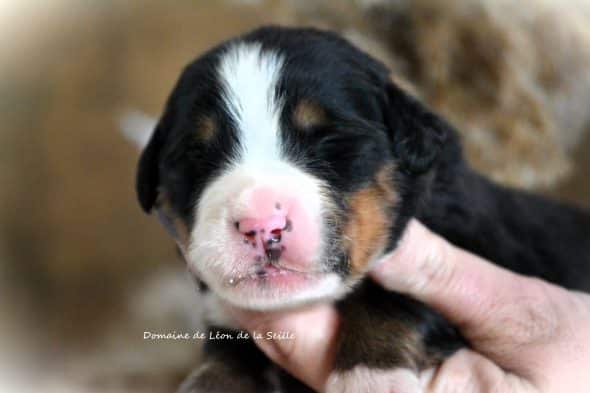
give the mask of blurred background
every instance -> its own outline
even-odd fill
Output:
[[[590,203],[590,106],[590,6],[586,0],[569,0],[567,8],[558,0],[380,0],[234,0],[218,1],[0,0],[0,382],[0,392],[43,390],[47,392],[171,392],[199,361],[199,342],[153,341],[143,339],[143,332],[193,331],[201,326],[198,295],[168,237],[153,218],[143,214],[135,201],[134,174],[139,151],[119,132],[122,117],[134,110],[157,117],[183,65],[216,43],[263,24],[313,26],[336,30],[390,66],[394,80],[459,126],[468,158],[474,166],[503,184],[529,189],[588,207]]]

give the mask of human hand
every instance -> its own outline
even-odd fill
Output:
[[[372,277],[387,289],[407,294],[435,308],[459,329],[472,348],[458,351],[435,370],[427,370],[419,376],[403,376],[413,380],[401,381],[390,389],[398,393],[398,386],[403,385],[403,393],[436,392],[535,392],[542,393],[587,391],[590,384],[590,295],[566,290],[538,279],[521,276],[498,267],[479,257],[456,247],[414,220],[409,225],[399,246],[371,272]],[[295,336],[293,340],[256,340],[257,344],[275,362],[316,390],[323,391],[330,372],[338,327],[338,315],[330,305],[319,305],[314,307],[287,313],[238,313],[238,318],[246,329],[262,331],[290,331]]]

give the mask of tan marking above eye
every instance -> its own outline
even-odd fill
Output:
[[[212,139],[215,134],[216,130],[216,126],[215,122],[212,117],[208,116],[198,117],[197,124],[197,134],[199,138],[205,141]]]
[[[320,106],[313,102],[307,99],[302,99],[296,104],[293,114],[293,121],[298,127],[304,130],[308,130],[312,128],[326,123],[327,117],[325,110]]]

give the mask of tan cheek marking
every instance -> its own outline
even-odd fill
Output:
[[[216,126],[214,120],[210,117],[202,117],[198,119],[197,124],[197,133],[198,137],[204,141],[208,141],[214,137],[216,130]]]
[[[311,128],[325,123],[327,119],[324,109],[309,100],[303,99],[297,105],[293,113],[293,119],[296,125],[302,129],[307,130]]]
[[[374,184],[353,194],[349,199],[350,217],[344,231],[347,247],[350,254],[351,274],[356,275],[363,274],[366,270],[369,262],[374,253],[385,246],[394,217],[389,214],[389,208],[396,205],[398,195],[395,191],[392,180],[393,166],[386,166],[377,173]]]
[[[359,191],[353,195],[349,202],[351,216],[346,228],[345,233],[350,242],[349,247],[351,266],[351,271],[354,275],[363,273],[373,251],[382,243],[384,237],[387,224],[380,205],[378,192],[372,187]]]

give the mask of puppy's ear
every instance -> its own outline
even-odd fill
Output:
[[[164,142],[164,135],[162,129],[161,122],[156,127],[146,147],[142,153],[139,161],[136,179],[136,191],[139,202],[143,210],[147,213],[151,211],[158,197],[158,189],[160,181],[159,176],[159,169],[160,155]]]
[[[393,149],[393,153],[401,169],[412,174],[420,174],[429,170],[437,159],[450,132],[449,126],[440,118],[431,112],[414,98],[410,96],[392,83],[388,83],[386,87],[386,106],[384,115]]]

